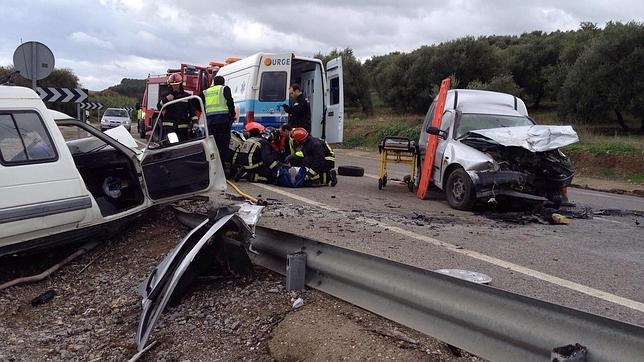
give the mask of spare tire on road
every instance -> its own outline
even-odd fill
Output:
[[[364,168],[356,166],[339,166],[337,170],[338,175],[347,176],[360,177],[364,176]]]

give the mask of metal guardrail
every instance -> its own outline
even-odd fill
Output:
[[[287,254],[302,251],[306,253],[306,285],[319,290],[482,357],[496,361],[539,361],[550,360],[552,350],[557,347],[578,343],[588,348],[587,361],[644,361],[644,328],[512,293],[484,285],[480,285],[400,263],[327,244],[275,230],[257,226],[253,247],[259,254],[251,257],[254,263],[285,275]]]
[[[298,252],[306,253],[306,281],[307,285],[477,355],[495,361],[549,361],[554,348],[577,343],[587,347],[587,361],[644,361],[644,328],[490,287],[469,282],[427,270],[339,247],[264,227],[256,226],[252,247],[258,254],[250,256],[254,263],[285,275],[287,255]],[[177,218],[187,226],[204,219],[200,215],[180,213]]]

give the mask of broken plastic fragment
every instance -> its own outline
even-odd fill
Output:
[[[556,213],[551,214],[552,220],[555,224],[561,224],[566,225],[570,224],[570,219],[563,215]]]
[[[299,308],[299,307],[303,306],[304,302],[302,298],[298,297],[293,303],[292,308],[295,309]]]

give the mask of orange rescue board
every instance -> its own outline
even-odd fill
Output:
[[[438,143],[438,136],[434,135],[428,135],[427,144],[425,151],[424,159],[421,168],[421,172],[417,194],[418,198],[425,199],[432,177],[433,166],[435,158],[436,150]],[[440,127],[442,116],[444,111],[447,93],[450,87],[450,79],[446,78],[441,83],[441,84],[438,96],[438,100],[431,123],[433,127]]]

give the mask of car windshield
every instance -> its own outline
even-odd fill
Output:
[[[506,127],[527,126],[534,125],[534,122],[527,117],[523,116],[493,115],[487,114],[462,114],[458,122],[458,127],[455,133],[455,137],[459,138],[471,131],[476,130],[496,128]]]
[[[104,114],[104,116],[121,117],[128,117],[127,111],[126,110],[118,109],[107,109]]]

